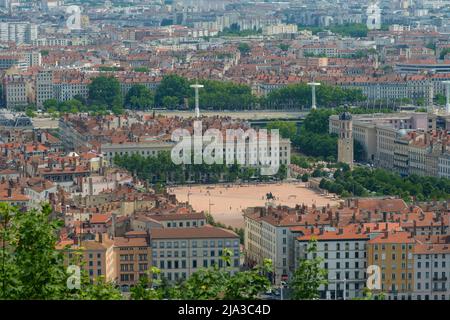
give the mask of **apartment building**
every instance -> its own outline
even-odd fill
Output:
[[[268,35],[287,34],[292,34],[297,33],[299,27],[295,24],[288,24],[280,23],[282,24],[270,25],[264,26],[262,31],[264,35]]]
[[[394,148],[393,167],[396,172],[403,176],[407,176],[409,173],[410,160],[409,159],[409,146],[411,141],[407,135],[405,130],[400,130],[397,134],[394,143]]]
[[[413,257],[415,241],[411,233],[407,232],[394,230],[393,232],[386,231],[381,235],[367,242],[367,265],[377,265],[381,270],[381,292],[385,293],[388,299],[397,300],[408,300],[412,299],[412,295],[414,288],[414,257]]]
[[[422,176],[445,177],[449,171],[449,163],[446,159],[448,144],[448,135],[445,130],[434,130],[436,119],[425,114],[416,113],[416,114],[377,116],[360,116],[356,115],[353,124],[354,139],[360,142],[365,150],[367,160],[379,167],[398,172],[403,176],[414,174]],[[329,133],[339,133],[338,116],[331,116],[329,120]]]
[[[179,228],[156,228],[151,230],[152,258],[152,265],[161,269],[161,276],[166,278],[170,281],[174,281],[185,279],[195,272],[203,268],[208,268],[216,265],[220,268],[228,268],[231,273],[238,271],[240,266],[240,249],[239,236],[235,233],[229,230],[213,227],[209,225],[204,226]],[[227,266],[223,258],[225,249],[231,250],[230,265]]]
[[[434,89],[433,82],[425,76],[412,76],[403,78],[398,76],[393,77],[389,76],[376,78],[364,76],[359,77],[345,78],[340,79],[336,84],[348,89],[360,89],[365,96],[367,96],[369,102],[375,103],[380,100],[391,101],[393,102],[400,99],[406,98],[414,100],[421,99],[425,99],[427,105],[431,105]]]
[[[444,153],[442,153],[438,158],[438,176],[441,177],[446,178],[450,178],[450,153],[446,152]]]
[[[27,65],[25,60],[24,57],[18,54],[4,54],[0,55],[0,70],[6,70],[12,67],[15,67],[21,70],[25,69]]]
[[[6,75],[3,80],[3,92],[5,104],[8,109],[12,109],[18,107],[22,107],[28,105],[31,101],[31,80],[27,77],[19,75]]]
[[[366,285],[366,279],[367,257],[366,246],[369,236],[361,227],[348,226],[343,228],[333,228],[327,227],[315,229],[303,235],[296,238],[295,244],[296,268],[302,259],[310,259],[314,258],[313,254],[307,251],[310,241],[314,238],[317,242],[317,251],[314,255],[323,259],[321,267],[327,270],[328,274],[328,284],[320,286],[319,291],[322,299],[350,299],[359,297],[363,297],[363,290]]]
[[[397,132],[394,128],[386,127],[378,127],[378,125],[376,129],[377,143],[377,150],[375,158],[375,163],[377,166],[391,170],[394,168],[394,158],[395,144],[395,140],[397,136]]]
[[[104,155],[106,160],[112,165],[115,155],[121,156],[128,155],[130,156],[136,154],[145,157],[153,156],[157,156],[159,152],[166,151],[170,152],[175,144],[174,142],[167,142],[155,140],[151,141],[142,141],[118,143],[105,143],[101,145],[101,150]]]
[[[57,246],[57,249],[64,252],[64,262],[66,266],[73,265],[81,267],[87,274],[92,281],[100,277],[106,278],[107,269],[106,260],[107,252],[109,249],[108,245],[102,241],[102,235],[97,235],[96,240],[83,241],[80,243],[76,244],[71,240],[60,241]]]
[[[38,35],[38,27],[36,24],[27,22],[0,22],[0,41],[7,42],[13,42],[19,45],[26,44],[30,44],[37,39]]]
[[[184,213],[162,214],[151,214],[149,215],[144,212],[137,212],[133,217],[131,223],[133,230],[139,231],[150,230],[154,228],[189,228],[202,227],[206,225],[206,217],[204,213]]]
[[[38,72],[36,76],[35,94],[36,98],[36,104],[38,108],[42,107],[44,102],[50,99],[54,99],[53,76],[53,70],[43,70]]]
[[[450,244],[444,243],[422,243],[415,245],[413,254],[414,266],[414,284],[415,284],[413,296],[413,300],[450,300]]]
[[[380,114],[358,115],[353,115],[353,136],[355,140],[361,143],[365,151],[365,157],[367,161],[377,163],[391,167],[393,167],[394,149],[394,140],[398,138],[395,133],[401,130],[421,129],[425,130],[429,129],[428,115],[424,113],[398,113],[396,114]],[[332,115],[329,119],[329,133],[338,134],[340,128],[339,123],[339,119],[337,115]],[[405,133],[400,132],[402,136]]]
[[[426,176],[426,158],[428,151],[428,141],[426,140],[428,136],[426,133],[423,137],[419,137],[418,139],[414,139],[411,143],[409,147],[409,173],[418,175],[422,176]]]
[[[127,292],[142,276],[146,276],[150,266],[151,248],[149,235],[145,232],[136,232],[130,231],[122,237],[116,237],[108,238],[103,241],[110,246],[106,253],[106,261],[107,269],[106,278],[108,281],[112,281],[118,285],[122,291]]]
[[[245,232],[244,236],[245,258],[247,263],[251,265],[261,265],[265,259],[271,259],[273,266],[273,270],[272,281],[277,284],[289,278],[290,271],[293,260],[293,254],[290,250],[293,248],[292,237],[290,230],[291,227],[298,226],[303,224],[295,213],[294,209],[288,210],[279,210],[270,204],[265,207],[250,208],[245,211],[244,216],[244,227]]]

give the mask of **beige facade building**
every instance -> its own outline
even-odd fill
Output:
[[[107,244],[103,243],[101,234],[96,240],[83,241],[79,244],[73,244],[73,240],[67,241],[63,241],[59,243],[57,249],[64,251],[65,264],[66,266],[79,263],[82,269],[86,271],[92,281],[100,277],[106,277],[106,258],[109,248]],[[81,252],[81,256],[79,256],[78,252]]]
[[[146,232],[127,232],[124,237],[107,238],[105,241],[109,246],[109,247],[106,253],[106,261],[107,269],[106,280],[115,282],[120,287],[122,291],[128,291],[142,276],[146,276],[150,265],[151,250],[149,237]]]
[[[22,107],[28,105],[31,101],[31,92],[32,90],[30,78],[19,75],[6,75],[3,82],[3,88],[4,100],[7,108],[9,109],[22,106]]]

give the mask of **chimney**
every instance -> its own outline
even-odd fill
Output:
[[[12,188],[8,188],[7,191],[7,196],[8,198],[12,198]]]
[[[387,222],[387,212],[383,212],[382,215],[383,213],[383,222]]]
[[[343,228],[339,228],[337,233],[338,235],[342,235],[343,233]]]

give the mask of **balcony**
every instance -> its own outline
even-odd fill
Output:
[[[439,276],[437,277],[433,277],[432,280],[435,281],[447,281],[447,277],[445,276]]]
[[[432,288],[432,291],[435,292],[445,292],[448,290],[445,288],[441,288],[443,287],[439,288],[436,287]]]

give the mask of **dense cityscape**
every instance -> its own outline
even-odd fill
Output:
[[[446,0],[297,0],[275,1],[221,0],[0,0],[0,300],[450,300],[450,1]]]

